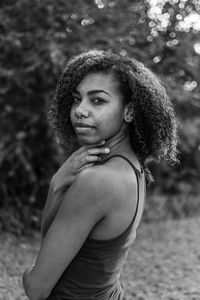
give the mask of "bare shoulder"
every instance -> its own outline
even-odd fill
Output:
[[[63,194],[63,199],[57,215],[60,219],[64,219],[69,221],[74,216],[77,223],[77,218],[83,221],[83,217],[86,216],[87,222],[85,220],[84,223],[90,222],[91,227],[95,226],[94,225],[105,217],[110,209],[112,201],[111,200],[117,194],[110,184],[111,182],[108,175],[102,172],[102,168],[86,168],[80,172],[76,175],[75,179],[68,190]]]
[[[99,165],[96,165],[90,168],[85,169],[77,175],[77,182],[80,188],[89,190],[97,200],[101,199],[101,202],[105,202],[106,206],[115,204],[119,205],[119,202],[126,198],[133,198],[134,191],[136,190],[137,182],[135,173],[129,163],[122,159],[118,157],[112,157],[104,163]]]
[[[99,165],[84,169],[79,173],[77,175],[75,181],[76,181],[76,185],[82,190],[86,189],[91,192],[94,196],[99,197],[109,197],[117,195],[120,189],[119,185],[119,181],[117,179],[116,175],[112,166],[108,164],[103,164],[105,165]]]
[[[101,204],[102,202],[105,209],[105,218],[93,228],[90,237],[100,239],[109,239],[119,235],[126,229],[132,220],[135,212],[137,199],[137,181],[135,173],[132,167],[128,162],[123,159],[119,157],[112,157],[104,163],[100,165],[95,165],[94,167],[86,169],[80,176],[87,178],[91,178],[97,183],[93,185],[92,189],[96,187],[100,196],[98,200]]]

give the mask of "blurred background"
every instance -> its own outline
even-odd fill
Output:
[[[61,0],[54,1],[50,0],[9,0],[0,2],[0,46],[1,50],[0,73],[0,231],[8,231],[18,235],[27,234],[40,228],[40,217],[47,195],[49,181],[64,159],[64,151],[57,143],[47,123],[47,113],[53,97],[56,84],[69,57],[89,48],[111,49],[124,56],[131,56],[143,62],[161,78],[174,105],[179,123],[179,138],[180,164],[176,166],[171,166],[164,162],[160,164],[151,163],[150,168],[154,176],[155,181],[148,190],[144,218],[146,222],[171,218],[180,218],[197,215],[200,211],[200,53],[200,4],[198,0],[148,0],[144,1],[122,0],[75,0],[71,1]]]

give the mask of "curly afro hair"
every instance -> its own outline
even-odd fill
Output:
[[[74,57],[69,60],[65,68],[57,85],[54,98],[48,114],[48,120],[51,125],[60,144],[63,144],[69,155],[78,148],[75,134],[70,119],[70,110],[73,99],[72,94],[76,87],[87,74],[97,72],[112,73],[118,81],[119,89],[123,96],[124,103],[131,103],[130,107],[130,111],[133,115],[133,122],[129,123],[129,130],[131,145],[145,171],[147,182],[150,183],[153,179],[147,165],[149,161],[154,160],[159,161],[163,159],[167,160],[169,163],[174,164],[178,162],[177,155],[177,144],[178,140],[177,133],[177,123],[173,106],[164,88],[157,77],[142,63],[133,58],[122,57],[110,51],[94,50],[90,50]]]

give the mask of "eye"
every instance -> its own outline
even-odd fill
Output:
[[[77,96],[72,96],[73,103],[78,103],[80,100]]]
[[[104,102],[106,102],[101,98],[97,97],[93,97],[95,98],[92,98],[92,102],[94,102],[96,104],[100,104]]]

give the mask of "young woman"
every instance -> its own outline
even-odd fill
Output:
[[[35,265],[24,272],[23,281],[26,294],[32,300],[79,300],[84,299],[109,300],[116,300],[123,299],[124,291],[120,280],[120,274],[126,260],[130,245],[134,242],[136,235],[136,230],[140,222],[144,206],[145,199],[146,183],[152,182],[152,178],[147,166],[148,160],[156,160],[165,159],[172,163],[177,161],[177,145],[176,120],[173,107],[163,87],[155,75],[141,63],[134,59],[121,57],[113,53],[97,50],[93,50],[81,54],[71,59],[64,70],[57,86],[55,97],[49,113],[49,119],[61,143],[65,145],[68,152],[68,157],[52,179],[50,185],[47,199],[42,218],[42,236],[41,247]]]

